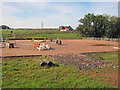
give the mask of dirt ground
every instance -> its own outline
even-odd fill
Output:
[[[118,49],[112,47],[118,47],[118,42],[106,41],[88,40],[62,40],[62,45],[58,45],[54,43],[56,42],[52,42],[48,41],[44,43],[47,43],[52,49],[50,50],[40,51],[35,48],[33,48],[33,44],[36,43],[37,43],[37,41],[31,42],[31,40],[16,40],[16,43],[15,48],[8,48],[6,47],[0,48],[2,51],[2,57],[11,56],[18,56],[35,55],[43,55],[48,57],[46,58],[53,58],[54,60],[59,62],[63,64],[74,65],[78,67],[78,69],[83,70],[89,70],[94,69],[100,67],[101,69],[107,65],[113,65],[114,63],[107,62],[102,60],[96,60],[95,58],[89,57],[81,53],[99,52],[116,51],[118,51]],[[90,75],[94,76],[96,80],[99,79],[100,76],[101,78],[102,83],[110,83],[110,87],[111,86],[114,87],[118,87],[118,71],[116,72],[111,69],[109,70],[108,70],[100,72],[90,72]],[[114,84],[111,85],[111,83],[112,83]],[[41,44],[43,43],[42,41]],[[107,77],[109,78],[106,78]]]
[[[15,48],[10,48],[4,47],[0,48],[2,51],[2,57],[9,56],[17,56],[32,55],[52,55],[63,54],[76,53],[80,53],[95,52],[102,52],[113,51],[117,51],[119,50],[112,47],[118,47],[118,42],[106,41],[89,40],[62,40],[62,45],[59,45],[55,44],[55,42],[46,41],[45,43],[46,43],[52,48],[51,50],[39,51],[38,49],[34,48],[33,49],[33,44],[39,42],[37,41],[31,42],[31,40],[16,40],[16,43]],[[41,44],[43,43],[42,41]],[[10,42],[12,42],[11,40]]]

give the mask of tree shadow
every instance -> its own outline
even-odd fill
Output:
[[[92,46],[111,46],[113,45],[105,44],[95,44]]]

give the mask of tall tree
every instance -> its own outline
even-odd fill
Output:
[[[82,34],[84,34],[81,36],[92,36],[92,29],[93,31],[92,27],[94,22],[94,18],[95,18],[94,14],[87,13],[89,14],[85,15],[85,17],[84,18],[79,20],[79,21],[81,24],[81,26],[80,24],[76,30]]]
[[[97,15],[96,17],[95,15],[94,25],[93,23],[94,34],[93,32],[94,36],[95,37],[104,37],[106,32],[104,31],[107,29],[108,21],[105,17],[101,15]]]
[[[120,18],[117,17],[104,14],[105,15],[96,15],[96,16],[93,14],[88,13],[84,18],[82,18],[79,20],[80,24],[76,29],[81,35],[82,33],[82,36],[97,37],[107,37],[111,38],[118,37],[120,36]]]
[[[107,32],[106,35],[108,38],[113,38],[118,37],[118,33],[117,24],[120,24],[117,22],[119,22],[117,17],[113,16],[111,18],[110,16],[109,25],[108,24],[109,28],[105,31]]]

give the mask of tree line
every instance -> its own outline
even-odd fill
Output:
[[[115,16],[105,15],[107,14],[101,15],[94,15],[93,13],[91,14],[89,13],[85,15],[83,19],[82,17],[79,21],[80,23],[76,29],[77,32],[81,35],[83,36],[81,37],[100,37],[115,38],[120,38],[120,18]]]
[[[5,25],[1,25],[0,28],[1,29],[11,29],[11,28]]]

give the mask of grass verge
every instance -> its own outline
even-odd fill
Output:
[[[29,57],[25,58],[16,58],[10,59],[10,58],[2,60],[2,77],[3,81],[2,82],[3,88],[103,88],[105,87],[108,88],[112,87],[110,86],[109,85],[104,83],[99,83],[101,82],[94,80],[96,79],[87,72],[89,71],[78,70],[76,67],[63,65],[64,64],[60,64],[57,62],[53,61],[55,65],[55,66],[50,67],[44,66],[46,67],[41,67],[40,65],[40,61],[43,60],[47,62],[49,59],[42,57]]]

